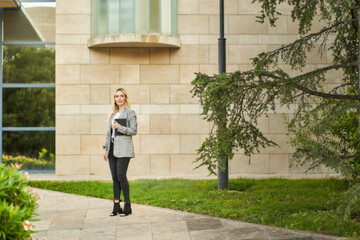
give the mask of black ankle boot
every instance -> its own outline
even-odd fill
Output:
[[[113,210],[110,214],[110,216],[115,216],[119,213],[120,214],[124,213],[123,212],[120,206],[120,202],[114,202]]]
[[[131,203],[129,202],[125,202],[124,207],[123,215],[128,216],[126,215],[132,214]]]

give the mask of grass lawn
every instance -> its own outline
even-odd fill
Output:
[[[229,191],[217,191],[217,180],[193,180],[177,179],[155,180],[138,180],[130,182],[132,202],[185,211],[261,224],[332,234],[338,236],[360,239],[360,222],[354,220],[345,222],[335,211],[341,200],[341,194],[348,188],[348,184],[345,180],[333,179],[317,179],[313,180],[307,179],[298,180],[276,179],[262,179],[258,180],[241,178],[229,180]],[[93,181],[67,182],[30,181],[30,185],[35,187],[76,194],[108,199],[112,199],[112,183]]]

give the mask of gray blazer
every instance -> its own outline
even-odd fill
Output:
[[[135,111],[131,109],[125,108],[123,111],[128,125],[127,127],[119,125],[117,131],[126,135],[115,135],[113,153],[115,157],[119,158],[126,157],[133,158],[135,157],[132,136],[137,134],[137,120],[136,116]],[[113,114],[110,119],[105,143],[102,147],[107,149],[107,157],[109,157],[109,152],[112,133],[112,120],[114,116]]]

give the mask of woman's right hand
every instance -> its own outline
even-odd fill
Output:
[[[107,161],[107,151],[105,147],[104,150],[103,157],[104,161]]]

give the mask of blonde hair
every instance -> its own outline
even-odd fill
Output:
[[[119,106],[116,103],[115,98],[116,92],[121,91],[125,96],[125,106],[126,108],[130,108],[130,104],[127,92],[122,88],[118,88],[118,90],[117,88],[113,97],[112,104],[112,111],[110,115],[108,120],[110,121],[112,115],[118,111],[119,110]]]

